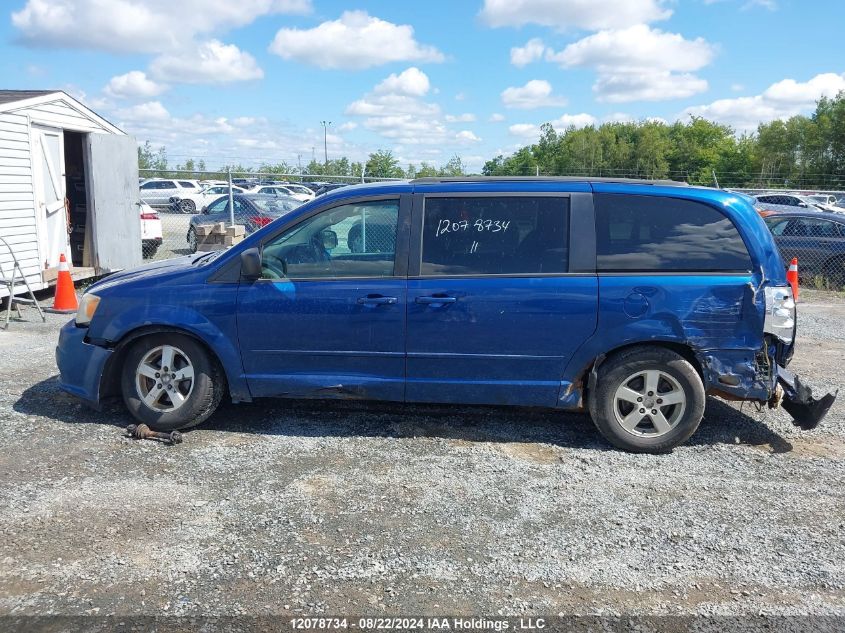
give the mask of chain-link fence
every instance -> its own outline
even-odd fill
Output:
[[[289,211],[325,192],[354,183],[384,180],[379,178],[265,173],[236,173],[200,172],[142,170],[139,188],[141,204],[142,251],[145,259],[165,259],[203,251],[222,249],[235,243]]]

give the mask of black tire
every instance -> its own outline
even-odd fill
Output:
[[[195,202],[189,199],[183,199],[180,203],[179,208],[181,213],[188,214],[192,214],[196,213],[196,206]]]
[[[188,244],[188,250],[192,253],[196,253],[198,246],[196,231],[192,225],[188,230],[186,239]]]
[[[703,416],[705,405],[705,395],[702,380],[695,368],[684,358],[672,350],[660,347],[643,346],[630,348],[608,358],[599,366],[596,386],[589,398],[589,408],[591,416],[600,433],[617,448],[637,453],[664,453],[685,442],[697,429]],[[640,383],[646,402],[642,404],[631,404],[628,410],[622,409],[629,403],[617,397],[618,390],[634,385],[632,391],[638,391]],[[659,397],[668,386],[674,394],[683,394],[684,403],[676,405],[656,404],[664,402]],[[635,421],[638,416],[634,409],[641,406],[637,411],[646,413],[639,425],[631,430],[624,429],[622,417],[631,412]],[[659,375],[659,386],[656,394],[645,388],[646,372]],[[661,432],[653,420],[652,411],[657,412],[662,423],[671,422],[670,430]]]
[[[159,247],[158,243],[150,242],[143,244],[142,249],[143,258],[147,259],[151,259],[155,257],[157,253]]]
[[[211,416],[218,406],[224,393],[224,381],[222,370],[201,344],[191,337],[176,332],[155,334],[145,337],[133,343],[126,355],[122,369],[121,383],[123,398],[130,413],[139,421],[158,431],[169,431],[197,426]],[[171,346],[188,358],[193,369],[193,383],[182,404],[172,411],[160,411],[150,407],[143,400],[136,378],[136,372],[142,360],[161,346]]]

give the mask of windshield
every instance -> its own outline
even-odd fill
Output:
[[[292,198],[282,197],[275,197],[259,198],[251,198],[251,202],[263,212],[268,213],[281,213],[293,210],[302,203]]]

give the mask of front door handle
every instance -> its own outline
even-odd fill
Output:
[[[433,296],[419,296],[415,298],[415,302],[421,304],[449,304],[456,303],[457,297],[431,295]]]
[[[368,295],[357,299],[357,303],[361,305],[389,305],[396,304],[399,300],[395,297],[388,297],[380,295]]]

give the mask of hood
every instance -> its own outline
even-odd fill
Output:
[[[209,253],[199,253],[191,255],[153,262],[130,269],[113,273],[92,285],[87,291],[96,292],[118,284],[138,280],[146,280],[193,269],[191,264],[199,258]]]

